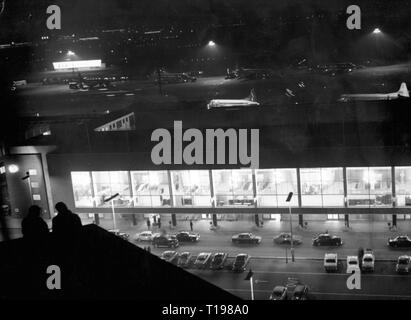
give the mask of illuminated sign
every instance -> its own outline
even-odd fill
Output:
[[[70,69],[91,68],[99,68],[103,65],[102,64],[101,60],[81,60],[77,61],[71,61],[57,62],[53,62],[53,66],[55,70]]]

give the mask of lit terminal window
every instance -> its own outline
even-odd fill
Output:
[[[92,192],[92,186],[90,172],[71,172],[72,185],[75,205],[77,207],[94,207]]]
[[[210,182],[209,171],[205,170],[187,170],[185,171],[173,171],[172,174],[174,204],[176,207],[181,206],[186,206],[211,207],[211,199]]]
[[[134,207],[152,207],[171,206],[170,187],[169,182],[168,175],[167,171],[131,171],[132,186],[134,202]]]
[[[397,206],[411,206],[411,167],[395,167],[395,184],[396,192]]]
[[[300,168],[301,193],[302,207],[344,207],[344,191],[343,172],[343,168]]]
[[[348,206],[372,207],[385,206],[392,206],[392,188],[391,167],[374,167],[370,168],[366,167],[364,168],[347,168],[347,188]]]
[[[213,170],[213,178],[216,203],[217,206],[254,206],[254,197],[252,175],[252,171],[248,169],[239,169],[237,170]]]
[[[106,207],[112,205],[103,201],[108,198],[117,193],[119,193],[119,197],[114,200],[114,205],[117,207],[128,207],[132,206],[131,199],[131,191],[128,172],[126,171],[96,171],[92,173],[96,203],[97,207]]]

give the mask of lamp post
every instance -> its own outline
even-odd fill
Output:
[[[26,172],[26,175],[23,177],[22,178],[23,181],[27,181],[28,185],[30,199],[30,203],[33,204],[33,198],[32,194],[31,181],[29,172]]]
[[[117,193],[104,200],[104,203],[110,202],[111,201],[112,212],[113,218],[113,229],[115,230],[117,229],[115,213],[114,203],[114,199],[118,197],[119,195],[119,193]]]
[[[287,197],[286,202],[288,202],[289,207],[289,211],[290,229],[290,234],[291,238],[290,243],[290,249],[292,261],[293,262],[295,261],[293,243],[293,235],[292,220],[291,205],[291,201],[293,194],[293,192],[290,192]]]
[[[247,275],[245,279],[247,282],[249,279],[250,283],[251,296],[251,300],[254,300],[254,296],[253,279],[253,273],[251,269],[250,270]]]

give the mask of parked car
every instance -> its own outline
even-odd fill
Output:
[[[406,235],[402,235],[394,238],[389,238],[388,241],[388,245],[391,247],[411,247],[411,239]]]
[[[238,254],[235,259],[233,263],[232,271],[237,272],[243,272],[246,268],[250,260],[250,256],[247,254]]]
[[[197,258],[194,263],[194,266],[198,268],[202,269],[206,268],[211,259],[212,254],[209,252],[203,252],[198,255]]]
[[[349,268],[359,268],[359,261],[358,256],[347,256],[347,273],[349,270]]]
[[[179,242],[178,241],[175,237],[167,235],[158,235],[154,237],[152,241],[154,247],[160,247],[175,248],[179,246]]]
[[[299,284],[295,287],[295,288],[292,294],[291,300],[307,300],[308,298],[308,292],[309,290],[307,285]]]
[[[159,234],[155,234],[151,231],[144,231],[140,233],[138,233],[136,234],[135,239],[137,241],[144,241],[151,242],[155,236]]]
[[[167,262],[174,264],[176,264],[179,256],[177,251],[166,251],[162,253],[161,258]]]
[[[180,267],[185,268],[189,267],[189,266],[191,262],[192,254],[189,252],[181,252],[178,258],[177,265]]]
[[[326,253],[324,259],[324,268],[326,272],[337,271],[338,269],[338,255],[335,253]]]
[[[327,233],[325,234],[321,234],[317,236],[317,237],[313,239],[313,245],[316,246],[341,246],[343,243],[341,238],[337,236],[331,236],[331,235]]]
[[[270,296],[269,300],[286,300],[287,298],[287,291],[286,287],[282,286],[275,286]]]
[[[112,230],[107,230],[111,233],[123,239],[124,240],[128,241],[129,237],[129,234],[122,232],[121,232],[117,229],[110,229]]]
[[[374,271],[375,261],[375,257],[372,250],[370,249],[366,249],[362,258],[362,265],[361,267],[362,271],[367,272],[372,272]]]
[[[291,244],[291,234],[289,233],[281,233],[273,238],[274,243],[277,244]],[[298,245],[302,244],[302,240],[301,237],[294,235],[293,236],[293,245]]]
[[[406,255],[404,255],[399,257],[396,266],[396,272],[400,274],[408,274],[410,269],[411,261],[411,257]]]
[[[242,233],[232,236],[232,242],[238,244],[257,244],[261,243],[262,238],[251,233]]]
[[[226,253],[215,253],[213,256],[212,261],[211,259],[210,269],[214,270],[223,269],[228,256],[228,254]]]
[[[200,237],[201,236],[197,233],[191,233],[186,231],[182,231],[178,233],[177,232],[176,237],[179,242],[195,242],[199,241]]]

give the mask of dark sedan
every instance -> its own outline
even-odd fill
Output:
[[[179,242],[175,237],[166,235],[159,235],[154,237],[152,243],[154,247],[160,247],[175,248],[179,246]]]
[[[240,234],[234,235],[232,238],[232,242],[238,244],[257,244],[261,243],[262,238],[251,233],[242,233]]]
[[[394,238],[389,238],[388,241],[388,245],[391,247],[399,247],[397,248],[404,247],[411,247],[411,239],[406,235],[401,235],[403,236],[398,236]]]
[[[250,260],[250,256],[247,254],[238,254],[235,259],[232,267],[232,271],[235,272],[243,272],[246,268]]]
[[[291,244],[291,234],[289,233],[282,233],[277,236],[274,237],[273,240],[275,244]],[[302,244],[302,240],[301,237],[300,237],[293,235],[293,245],[298,245]]]
[[[300,284],[299,284],[295,287],[291,300],[307,300],[308,298],[308,286]]]
[[[182,231],[178,233],[177,232],[176,237],[179,242],[195,242],[199,241],[200,237],[201,236],[197,233],[191,233],[186,231]]]
[[[340,237],[336,236],[332,236],[329,234],[321,234],[314,238],[313,241],[313,245],[316,246],[341,246],[343,243],[342,239]]]
[[[215,253],[211,261],[210,268],[210,269],[215,270],[223,269],[228,256],[227,253]]]

